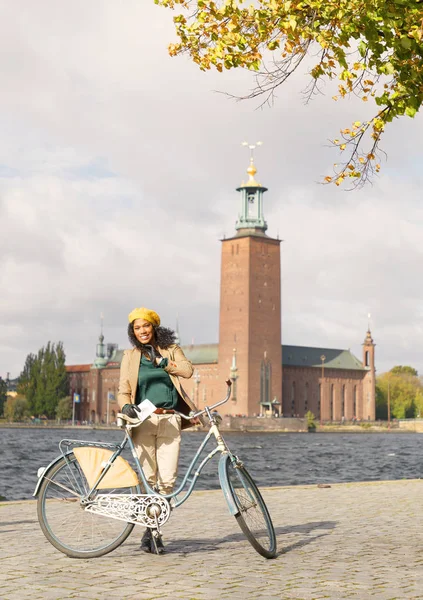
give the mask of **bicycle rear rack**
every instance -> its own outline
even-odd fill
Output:
[[[115,450],[120,447],[120,443],[110,443],[87,441],[82,440],[62,439],[59,444],[59,448],[63,456],[70,451],[73,447],[84,447],[105,448],[111,450]],[[66,447],[66,450],[63,448]]]

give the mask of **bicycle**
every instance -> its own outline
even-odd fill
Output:
[[[210,428],[191,462],[177,490],[169,495],[161,495],[149,486],[137,456],[130,434],[132,428],[138,426],[142,422],[118,412],[117,425],[126,431],[122,443],[107,443],[65,439],[59,443],[61,454],[46,467],[38,470],[38,480],[34,495],[38,496],[37,507],[38,520],[45,536],[55,548],[72,558],[93,558],[102,556],[114,550],[126,540],[136,525],[152,528],[154,544],[161,535],[161,528],[169,519],[171,512],[189,498],[204,467],[220,451],[218,469],[219,481],[231,515],[235,517],[242,531],[254,549],[265,558],[273,558],[276,553],[276,538],[270,515],[259,490],[240,459],[232,453],[219,431],[220,415],[212,410],[228,401],[231,393],[231,381],[227,380],[227,396],[215,404],[188,416],[180,414],[182,418],[191,419],[207,415],[210,424]],[[202,452],[213,435],[217,445],[197,467]],[[120,455],[128,444],[135,462],[136,473],[127,460]],[[182,497],[178,498],[187,484],[188,486]]]

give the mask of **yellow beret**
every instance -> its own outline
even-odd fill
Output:
[[[160,317],[155,311],[148,309],[144,307],[139,307],[141,308],[136,308],[129,314],[128,319],[130,323],[137,319],[143,319],[149,322],[155,326],[160,326]]]

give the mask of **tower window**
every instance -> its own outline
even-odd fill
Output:
[[[248,194],[248,202],[250,203],[254,203],[255,197],[255,195],[253,194]]]

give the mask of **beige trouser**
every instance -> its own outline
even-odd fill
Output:
[[[177,476],[177,472],[181,438],[181,416],[174,414],[153,414],[139,426],[133,429],[132,437],[138,457],[149,485],[153,488],[157,483],[160,493],[167,494],[171,493]]]

